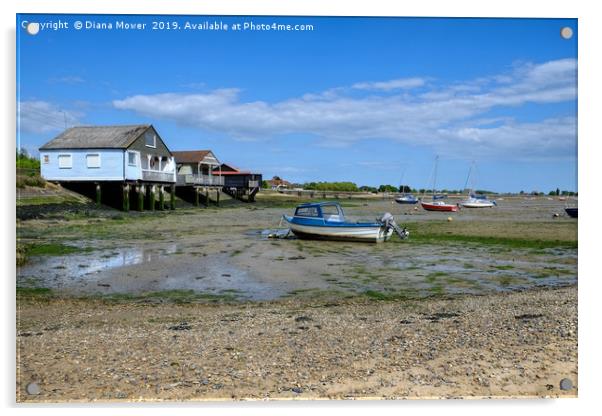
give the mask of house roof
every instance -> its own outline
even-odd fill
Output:
[[[213,153],[209,150],[198,150],[194,151],[171,151],[175,158],[176,163],[197,163],[203,160],[208,154]]]
[[[81,126],[69,128],[53,139],[42,146],[39,150],[54,149],[72,149],[95,148],[127,148],[147,130],[153,125],[143,125],[98,126]]]
[[[234,172],[240,172],[240,169],[230,164],[226,163],[222,163],[219,168],[214,168],[214,171],[219,171],[221,167],[222,174],[225,170],[226,171],[229,169]]]
[[[220,166],[213,169],[213,175],[261,175],[258,173],[254,173],[248,170],[241,170],[238,168],[233,166],[233,165],[225,163],[222,163]],[[232,171],[226,170],[228,169],[232,169]]]
[[[266,181],[271,185],[285,185],[287,186],[292,184],[289,181],[281,179],[272,179]]]

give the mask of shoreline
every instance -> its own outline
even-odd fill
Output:
[[[18,299],[17,329],[17,402],[47,402],[215,400],[344,399],[481,398],[577,397],[577,285],[560,288],[533,289],[526,291],[401,301],[345,300],[330,303],[295,300],[232,304],[142,304],[66,299]],[[575,386],[569,391],[560,390],[559,383],[562,378],[570,378]],[[41,389],[40,395],[26,394],[26,385],[34,381]],[[44,304],[44,315],[40,316],[40,303]]]

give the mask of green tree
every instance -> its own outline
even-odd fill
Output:
[[[366,186],[363,186],[359,187],[359,190],[363,192],[370,192],[375,193],[377,192],[377,188],[376,187]]]
[[[359,190],[356,184],[351,182],[312,182],[303,184],[303,188],[307,190],[328,191],[351,192],[355,192],[359,191]]]
[[[398,190],[398,188],[392,185],[380,185],[378,189],[379,192],[397,192]]]
[[[37,158],[29,156],[27,151],[25,149],[21,149],[16,151],[16,166],[18,169],[35,170],[40,170],[40,162]]]
[[[399,188],[399,192],[402,193],[408,193],[412,192],[412,189],[407,185],[401,185]]]

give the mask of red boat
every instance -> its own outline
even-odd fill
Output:
[[[456,205],[448,204],[442,201],[434,201],[431,203],[421,201],[421,204],[424,209],[428,211],[434,211],[453,212],[457,212],[458,210],[458,206]]]

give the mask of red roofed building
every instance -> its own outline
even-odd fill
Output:
[[[224,178],[224,192],[238,199],[242,199],[246,195],[249,202],[253,201],[256,194],[260,188],[262,180],[262,176],[260,173],[256,173],[246,170],[242,170],[230,164],[222,163],[218,168],[214,168],[213,175],[218,175]]]
[[[284,180],[277,176],[275,176],[270,180],[266,181],[272,190],[284,189],[288,189],[291,185],[292,184],[288,181]]]

